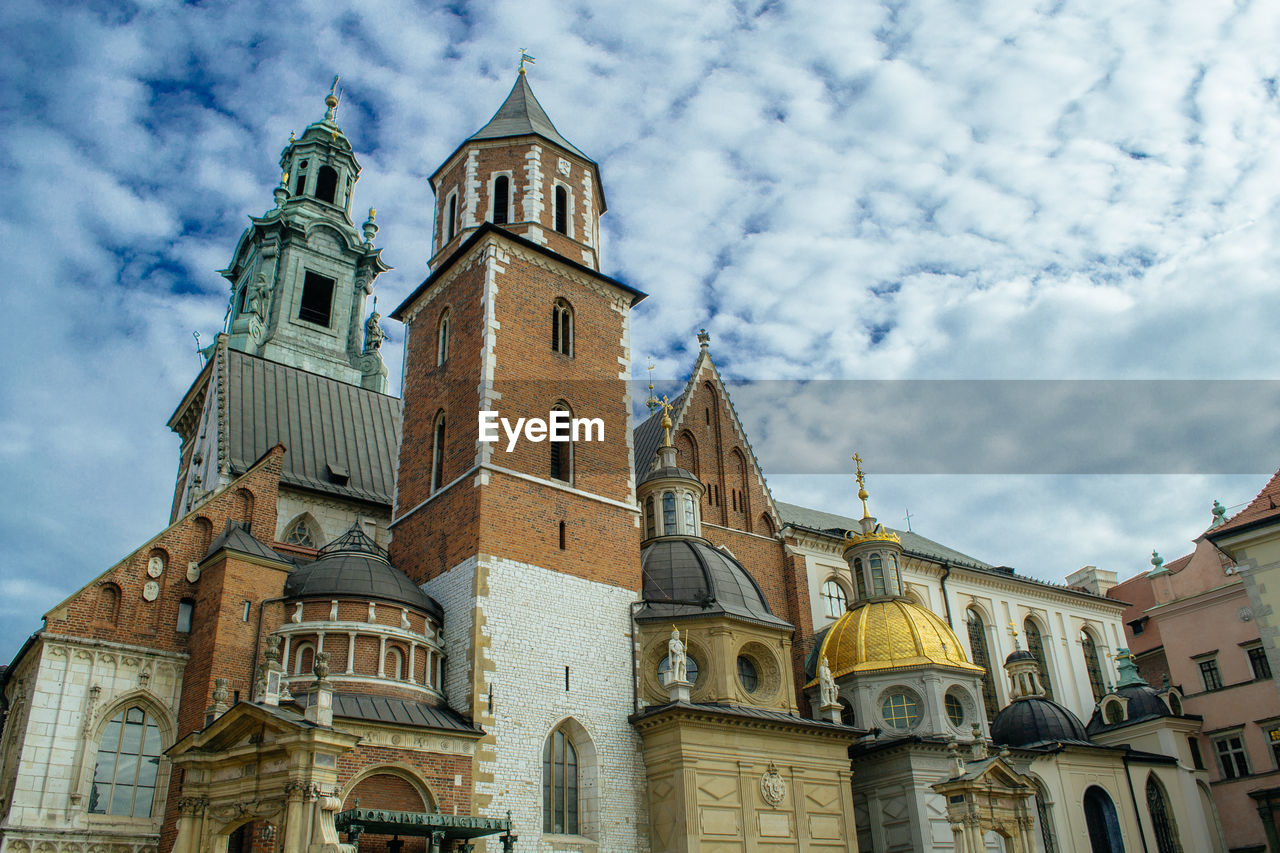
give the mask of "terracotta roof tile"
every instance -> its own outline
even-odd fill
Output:
[[[1280,519],[1280,471],[1279,469],[1249,505],[1223,524],[1208,531],[1209,536],[1214,537],[1225,532],[1243,527],[1254,522],[1270,518]]]

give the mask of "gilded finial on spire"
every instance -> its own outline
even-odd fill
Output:
[[[665,394],[657,404],[663,411],[663,417],[661,422],[664,430],[664,434],[663,447],[672,447],[671,432],[673,425],[670,415],[673,405],[668,400]]]
[[[863,513],[863,518],[869,518],[869,511],[867,505],[867,500],[869,495],[865,488],[865,476],[862,467],[862,459],[857,452],[851,457],[856,465],[856,480],[859,486],[858,496],[862,503]]]
[[[327,109],[325,116],[325,120],[330,121],[334,120],[336,109],[339,103],[340,97],[337,90],[338,84],[340,79],[340,75],[335,75],[330,92],[326,97],[325,101]]]
[[[1008,624],[1008,629],[1014,643],[1015,649],[1020,649],[1018,641],[1019,632],[1017,630],[1015,623],[1011,621]]]
[[[519,48],[521,55],[519,69],[519,75],[526,75],[525,63],[535,64],[535,60],[532,56],[528,55],[526,48]]]
[[[646,400],[646,405],[651,415],[655,411],[659,404],[659,402],[654,393],[653,373],[655,366],[651,358],[647,368],[649,375],[648,390],[649,394]]]

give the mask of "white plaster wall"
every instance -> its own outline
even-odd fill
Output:
[[[391,543],[388,528],[390,517],[389,510],[375,511],[366,504],[321,496],[314,493],[281,488],[277,505],[277,520],[276,541],[282,541],[286,531],[296,518],[304,513],[311,514],[322,530],[313,532],[318,538],[317,547],[321,547],[346,532],[359,520],[365,533],[373,538],[377,544],[385,548]]]
[[[598,850],[613,853],[648,850],[646,780],[639,739],[627,719],[633,708],[632,661],[629,646],[630,604],[637,599],[634,592],[507,560],[482,556],[482,570],[487,570],[488,594],[476,602],[472,595],[474,564],[468,561],[423,587],[445,607],[446,685],[451,705],[460,710],[470,704],[461,698],[468,680],[471,603],[478,603],[484,614],[489,659],[495,668],[484,675],[494,694],[494,722],[485,726],[496,738],[496,761],[481,760],[479,770],[493,772],[494,783],[477,783],[476,793],[493,795],[487,814],[500,817],[510,809],[522,849],[541,851],[577,849],[568,837],[542,838],[542,748],[547,735],[564,719],[571,716],[590,734],[597,756],[598,790],[582,790],[583,801],[594,794],[599,804]],[[570,667],[569,689],[565,690],[565,665]]]

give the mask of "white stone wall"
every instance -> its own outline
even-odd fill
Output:
[[[477,600],[473,596],[475,563],[468,561],[424,586],[445,607],[446,686],[451,704],[461,710],[469,704],[459,697],[470,680],[469,641],[473,604],[478,604],[484,620],[480,655],[495,668],[483,669],[486,687],[479,698],[487,703],[487,690],[494,691],[494,720],[484,726],[496,738],[496,760],[487,760],[482,749],[478,771],[492,773],[494,782],[477,782],[476,793],[493,795],[486,814],[498,817],[510,810],[522,849],[541,851],[590,850],[613,853],[648,850],[646,780],[639,739],[627,719],[633,708],[630,608],[636,593],[512,561],[482,557],[479,566],[488,592]],[[592,791],[587,771],[580,787],[583,811],[589,816],[593,799],[598,809],[595,828],[584,826],[595,845],[567,836],[542,837],[542,749],[549,732],[570,716],[589,734],[596,757],[596,783]],[[569,689],[565,689],[565,666],[569,666]],[[591,748],[579,748],[580,759]]]
[[[290,525],[302,514],[309,513],[321,529],[311,531],[318,538],[317,547],[321,547],[347,532],[353,524],[359,520],[365,533],[373,538],[377,544],[385,548],[389,546],[390,536],[388,529],[390,514],[388,510],[375,511],[367,504],[328,497],[305,491],[281,488],[277,505],[277,529],[275,533],[276,541],[281,541]]]
[[[39,841],[44,830],[66,842],[68,831],[86,839],[127,834],[145,835],[159,832],[167,786],[168,762],[163,760],[151,822],[88,815],[89,782],[96,762],[98,731],[127,702],[138,700],[159,723],[166,748],[172,745],[185,656],[104,642],[44,635],[41,642],[27,653],[36,658],[18,674],[29,708],[25,737],[17,750],[17,770],[12,799],[3,822],[5,849],[11,849],[18,840]],[[17,689],[11,681],[10,694]]]

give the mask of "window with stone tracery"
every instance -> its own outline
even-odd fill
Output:
[[[108,722],[100,740],[88,808],[89,813],[139,818],[150,818],[155,795],[162,747],[159,725],[142,707],[134,706],[120,711]]]
[[[566,730],[562,727],[556,729],[548,738],[544,746],[543,765],[543,832],[558,834],[579,834],[579,789],[577,752]]]
[[[286,531],[283,541],[287,544],[310,548],[318,548],[316,538],[306,517],[302,516],[295,520]]]

